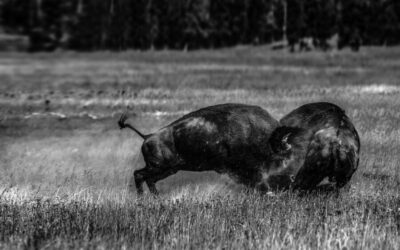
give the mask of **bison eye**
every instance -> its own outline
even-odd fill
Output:
[[[286,151],[290,150],[292,147],[288,142],[289,136],[290,138],[291,133],[288,133],[288,134],[284,136],[281,143],[282,145],[282,149]]]
[[[283,155],[290,153],[290,151],[292,147],[293,140],[296,135],[301,132],[301,129],[297,128],[289,127],[278,127],[272,134],[269,141],[272,151],[275,153]]]
[[[281,141],[277,141],[271,142],[271,144],[270,145],[273,152],[279,154],[287,154],[290,150],[292,147],[291,145],[286,142],[288,141],[282,140]]]

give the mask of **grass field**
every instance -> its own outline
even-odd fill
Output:
[[[400,48],[364,48],[359,53],[343,52],[292,54],[280,51],[272,51],[267,47],[239,47],[214,51],[180,52],[162,51],[158,52],[96,53],[91,54],[63,53],[33,55],[2,53],[0,58],[0,248],[35,249],[97,248],[102,249],[138,248],[153,249],[165,248],[216,249],[400,249]],[[255,104],[263,107],[278,119],[296,107],[312,101],[331,101],[343,107],[354,123],[361,137],[362,149],[360,166],[352,180],[350,189],[332,194],[317,193],[305,195],[289,191],[270,195],[260,195],[234,183],[227,177],[210,172],[198,173],[181,172],[158,183],[161,194],[158,198],[147,195],[139,199],[127,189],[133,170],[144,166],[140,153],[141,139],[130,131],[119,131],[116,122],[122,112],[128,110],[130,121],[145,133],[152,132],[190,111],[213,104],[231,102]]]

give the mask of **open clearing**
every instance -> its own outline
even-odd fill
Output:
[[[343,52],[292,54],[280,51],[271,51],[266,47],[240,47],[214,51],[180,52],[163,51],[157,52],[98,53],[88,54],[69,53],[49,54],[0,54],[0,248],[101,248],[149,248],[304,249],[315,248],[338,249],[400,249],[400,48],[383,49],[366,47],[359,53]],[[134,169],[143,167],[143,160],[140,154],[141,139],[133,133],[118,130],[116,122],[122,112],[128,110],[133,124],[145,133],[153,132],[186,113],[204,106],[228,102],[255,104],[263,107],[278,119],[298,106],[313,101],[328,101],[336,103],[345,108],[360,134],[362,147],[360,166],[351,182],[351,187],[336,194],[314,194],[304,195],[288,192],[265,196],[250,192],[235,184],[228,177],[210,173],[179,173],[159,183],[160,198],[146,196],[140,199],[127,191],[127,184]]]

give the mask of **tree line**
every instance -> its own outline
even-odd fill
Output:
[[[336,34],[339,47],[355,44],[374,45],[394,45],[400,43],[400,1],[396,0],[61,0],[0,0],[0,26],[7,33],[29,36],[31,51],[52,50],[60,48],[87,51],[96,50],[159,49],[191,49],[224,47],[242,44],[264,44],[286,39],[292,46],[306,37],[311,38],[315,46],[325,49],[329,47],[327,41]]]

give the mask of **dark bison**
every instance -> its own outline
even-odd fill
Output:
[[[269,140],[271,134],[279,124],[268,112],[259,107],[239,104],[222,104],[201,109],[188,114],[152,134],[145,135],[126,122],[127,118],[124,114],[118,122],[121,129],[130,128],[144,139],[142,150],[145,162],[144,168],[134,171],[134,178],[138,195],[143,194],[143,182],[146,182],[151,192],[157,195],[156,182],[169,176],[180,170],[195,171],[202,171],[213,170],[219,173],[226,173],[239,182],[251,187],[263,189],[264,185],[263,173],[268,170],[272,155]]]
[[[359,162],[360,142],[358,133],[349,118],[341,108],[333,104],[321,102],[322,103],[313,103],[302,106],[291,112],[280,120],[281,127],[277,128],[273,133],[270,138],[272,149],[276,155],[281,157],[281,160],[273,162],[272,165],[281,172],[281,176],[277,175],[274,183],[268,183],[280,187],[287,187],[291,186],[298,189],[308,190],[316,188],[324,178],[329,178],[330,182],[339,188],[344,186],[350,179],[357,168]]]

